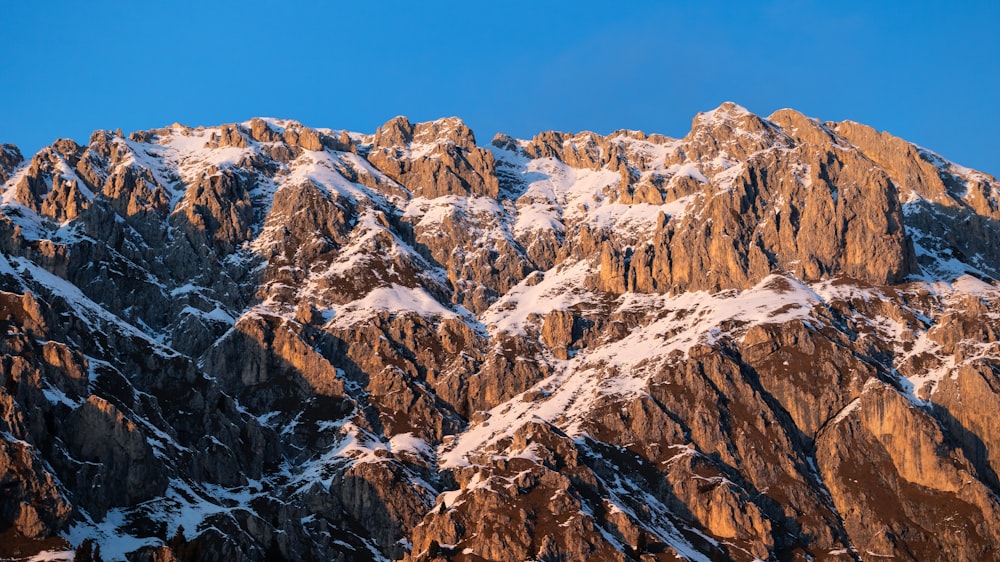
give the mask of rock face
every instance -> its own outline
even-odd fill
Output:
[[[26,161],[14,146],[0,146],[0,513],[0,557],[22,556],[58,545],[100,545],[104,560],[501,560],[984,560],[1000,557],[1000,432],[994,418],[1000,403],[1000,204],[997,180],[859,123],[823,123],[787,109],[765,118],[729,103],[695,117],[690,133],[680,140],[628,130],[610,134],[545,132],[525,141],[498,134],[487,149],[456,117],[418,124],[398,116],[368,136],[267,118],[209,128],[171,127],[129,134],[97,130],[86,145],[61,139]]]

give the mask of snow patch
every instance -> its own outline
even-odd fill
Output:
[[[408,313],[415,313],[426,317],[447,318],[453,318],[458,316],[455,312],[447,308],[439,302],[422,287],[411,288],[396,284],[390,286],[375,288],[363,298],[348,303],[339,309],[332,322],[338,327],[346,327],[371,317],[380,312],[390,312],[395,314]]]

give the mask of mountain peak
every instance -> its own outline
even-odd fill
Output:
[[[0,380],[0,530],[0,558],[15,556],[8,544],[74,547],[96,540],[106,560],[186,559],[407,560],[819,559],[864,552],[905,559],[979,560],[1000,549],[997,436],[1000,307],[1000,184],[897,138],[852,124],[825,123],[785,109],[764,119],[729,103],[695,117],[691,133],[680,139],[623,130],[611,134],[543,132],[526,141],[499,134],[490,148],[476,146],[474,133],[457,117],[419,123],[398,116],[369,134],[308,127],[296,121],[256,118],[241,123],[92,135],[86,146],[60,140],[25,162],[14,148],[0,150]]]
[[[443,144],[451,144],[467,150],[474,148],[476,144],[474,134],[459,117],[449,117],[413,124],[404,116],[397,116],[378,128],[373,138],[374,145],[379,148],[383,148],[418,145],[417,151],[423,151],[425,147],[431,147]]]
[[[757,116],[742,106],[730,101],[726,101],[713,110],[698,113],[693,119],[693,127],[711,127],[723,123],[739,122],[744,120],[749,117],[755,117]]]

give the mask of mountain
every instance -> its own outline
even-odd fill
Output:
[[[20,559],[44,551],[99,548],[103,560],[155,561],[358,560],[609,560],[983,560],[1000,558],[1000,343],[1000,182],[903,140],[854,122],[824,123],[787,109],[764,118],[730,103],[697,116],[684,139],[621,130],[608,136],[546,132],[524,141],[500,134],[485,148],[457,117],[416,124],[398,116],[371,134],[311,128],[290,120],[262,119],[210,128],[181,126],[131,133],[96,131],[86,146],[61,139],[27,160],[11,145],[0,149],[0,362],[0,557]]]

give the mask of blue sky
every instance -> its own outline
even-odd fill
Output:
[[[710,2],[560,2],[322,2],[310,0],[202,2],[5,2],[0,43],[0,142],[14,142],[29,154],[60,136],[85,141],[94,128],[148,129],[174,123],[211,125],[262,116],[293,118],[313,126],[369,132],[399,113],[418,121],[454,115],[464,118],[484,144],[498,131],[524,138],[547,129],[607,133],[623,127],[682,137],[695,114],[730,99],[763,116],[785,106],[825,120],[856,120],[916,142],[964,165],[1000,175],[996,137],[1000,124],[996,103],[1000,89],[1000,2],[960,2],[959,8],[931,2]]]

